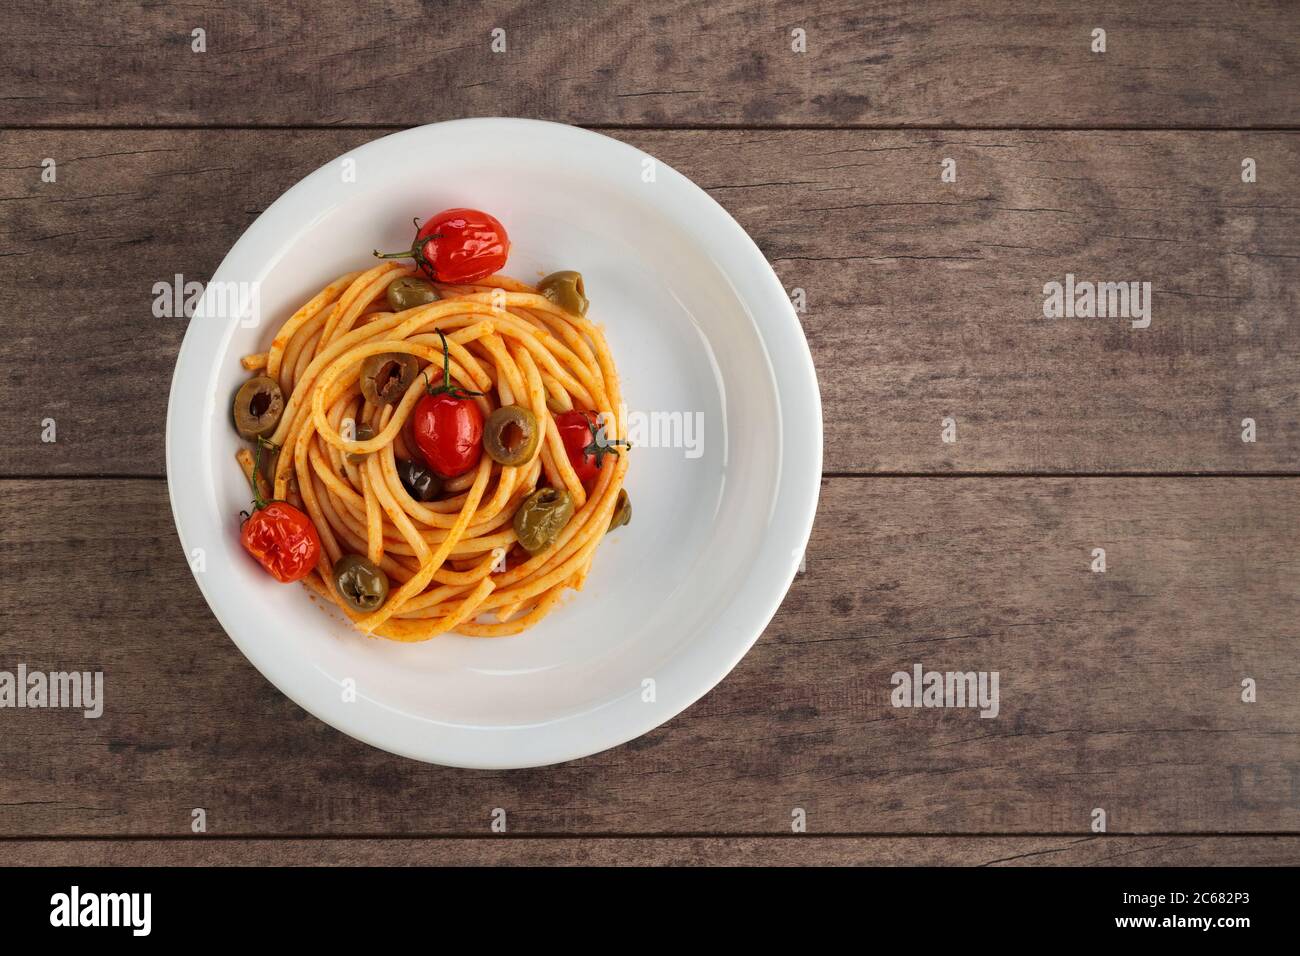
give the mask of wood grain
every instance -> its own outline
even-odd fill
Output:
[[[1189,0],[1176,4],[964,0],[940,4],[662,0],[656,3],[420,3],[415,0],[291,5],[233,2],[188,4],[181,8],[137,2],[100,5],[63,1],[10,4],[0,49],[7,70],[0,125],[410,125],[462,116],[519,115],[587,125],[725,126],[1271,126],[1295,124],[1300,10],[1292,3]],[[1091,52],[1092,30],[1107,30],[1106,53]],[[194,28],[206,30],[206,53],[192,51]],[[794,29],[806,31],[806,53],[792,52]],[[495,29],[505,30],[505,51],[491,52]]]
[[[15,864],[711,864],[1215,865],[1300,863],[1300,713],[1294,627],[1300,612],[1300,329],[1297,325],[1300,5],[1292,3],[871,2],[442,2],[113,4],[19,2],[6,6],[0,61],[0,285],[6,295],[0,383],[0,669],[104,669],[109,703],[99,721],[62,711],[0,709],[0,859]],[[484,774],[419,765],[366,747],[307,716],[259,675],[221,632],[191,578],[173,530],[162,474],[165,396],[186,321],[152,316],[153,285],[177,275],[204,282],[255,216],[310,170],[390,129],[479,114],[528,116],[599,127],[672,165],[707,189],[754,237],[789,291],[798,289],[824,401],[827,476],[807,564],[763,638],[716,690],[663,727],[621,748],[555,768]],[[1151,281],[1152,327],[1134,331],[1122,320],[1043,319],[1042,286],[1069,273],[1096,281]],[[892,708],[890,674],[918,663],[935,670],[998,670],[1000,714]],[[488,836],[492,808],[507,809],[510,837]],[[191,808],[206,808],[210,834],[189,834]],[[806,810],[810,835],[790,835],[792,808]],[[1107,572],[1088,571],[1093,547],[1106,548]],[[1107,30],[1107,52],[1088,50],[1094,27]],[[939,440],[944,417],[956,419],[957,443]],[[44,158],[58,161],[57,183],[40,181]],[[1241,701],[1242,679],[1257,681],[1258,702]],[[940,182],[942,160],[956,160],[957,182]],[[1255,419],[1258,441],[1241,442],[1242,419]],[[1244,158],[1256,160],[1258,182],[1241,182]],[[40,440],[45,418],[57,420],[58,442]],[[794,29],[806,30],[807,53],[791,51]],[[494,28],[505,29],[506,52],[491,53]],[[207,52],[191,51],[193,29],[204,29]],[[1110,833],[1088,830],[1100,806]]]
[[[147,840],[3,840],[0,845],[7,866],[562,866],[938,866],[1189,866],[1293,866],[1300,862],[1300,837],[1111,836],[1019,837],[812,837],[567,838],[521,839],[504,836],[493,838],[346,839],[216,839],[201,837]]]
[[[3,668],[105,670],[106,711],[97,721],[63,710],[0,710],[0,836],[189,835],[191,808],[203,807],[211,835],[488,835],[492,809],[505,808],[512,834],[748,835],[789,833],[794,807],[806,810],[809,831],[818,834],[1088,834],[1094,808],[1105,808],[1110,834],[1300,832],[1300,723],[1294,623],[1300,613],[1300,479],[828,478],[807,563],[766,634],[720,686],[670,723],[621,748],[557,767],[512,772],[468,772],[428,766],[384,754],[336,732],[299,709],[256,673],[221,632],[191,580],[173,532],[164,485],[156,480],[57,480],[0,482],[0,576],[9,594]],[[1002,696],[998,718],[982,720],[974,710],[893,708],[890,676],[919,662],[927,669],[998,671]],[[1258,684],[1258,702],[1242,703],[1240,682],[1249,676]],[[1093,547],[1107,549],[1107,572],[1088,571]]]
[[[733,213],[771,259],[787,288],[806,293],[805,328],[818,370],[825,409],[825,468],[832,473],[1070,473],[1297,472],[1300,468],[1300,326],[1296,325],[1300,220],[1292,186],[1300,177],[1300,137],[1293,133],[743,131],[729,133],[634,131],[617,134],[690,175]],[[0,475],[162,475],[164,396],[186,321],[152,316],[153,285],[176,275],[205,281],[242,230],[279,194],[308,171],[378,134],[352,131],[34,131],[0,133],[0,285],[23,290],[21,305],[6,316],[8,375],[0,380],[0,402],[17,411],[0,421]],[[1152,326],[1140,331],[1123,319],[1044,319],[1042,286],[1069,273],[1096,281],[1145,281],[1153,284]],[[40,182],[40,160],[49,155],[60,162],[58,183]],[[1259,182],[1242,183],[1239,164],[1246,155],[1258,162]],[[943,158],[957,160],[957,183],[938,181]],[[41,421],[57,421],[59,442],[41,442]],[[957,443],[940,441],[945,417],[956,420]],[[1257,442],[1241,441],[1244,418],[1256,421]]]

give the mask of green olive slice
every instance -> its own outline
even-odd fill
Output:
[[[406,276],[393,280],[387,288],[386,297],[390,308],[395,312],[400,312],[437,301],[440,297],[432,283],[416,276]]]
[[[573,515],[574,507],[572,498],[566,490],[545,487],[534,492],[526,498],[514,515],[513,526],[519,543],[525,550],[534,555],[543,551],[553,543]]]
[[[399,402],[419,372],[419,362],[412,354],[392,352],[369,356],[363,361],[360,382],[362,392],[366,400],[375,405],[394,404]]]
[[[632,512],[629,497],[625,489],[620,489],[616,501],[616,505],[609,525],[607,529],[607,533],[630,523]]]
[[[571,270],[553,272],[543,279],[538,286],[539,292],[566,311],[576,315],[585,316],[589,304],[585,294],[585,289],[582,274]]]
[[[369,440],[375,436],[374,429],[369,425],[363,423],[356,425],[354,437],[351,440],[355,442],[360,442]],[[369,457],[368,453],[347,452],[345,456],[348,462],[354,464],[361,464]]]
[[[278,384],[268,376],[259,376],[245,382],[236,392],[232,407],[235,426],[241,437],[250,440],[267,437],[275,431],[284,410],[285,402]]]
[[[350,608],[360,613],[368,613],[381,607],[388,595],[389,585],[386,573],[367,558],[361,555],[345,554],[335,564],[333,570],[334,582],[339,595]]]
[[[418,502],[425,503],[435,500],[443,491],[443,480],[429,469],[411,460],[398,459],[396,463],[398,475],[403,486],[411,497]]]
[[[536,417],[531,410],[517,405],[508,405],[497,409],[490,414],[485,423],[482,438],[485,452],[494,460],[503,465],[512,466],[522,466],[532,460],[540,443],[541,434]]]

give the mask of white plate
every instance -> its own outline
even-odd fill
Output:
[[[253,223],[220,265],[180,350],[168,408],[167,470],[174,517],[197,582],[226,632],[253,664],[286,695],[323,721],[371,745],[423,761],[472,768],[532,767],[582,757],[633,739],[684,710],[726,676],[766,627],[793,578],[814,518],[821,468],[820,400],[808,347],[783,287],[754,243],[721,207],[685,177],[626,144],[574,127],[516,119],[473,119],[414,128],[371,142],[324,166],[290,189]],[[518,637],[488,640],[445,636],[415,646],[363,638],[302,587],[276,584],[240,549],[238,513],[249,506],[249,491],[233,458],[240,444],[229,420],[229,400],[243,379],[239,357],[263,349],[289,313],[340,273],[371,265],[370,250],[409,247],[413,219],[456,205],[487,209],[505,224],[513,245],[506,273],[529,282],[559,268],[583,272],[593,319],[605,325],[630,413],[669,423],[700,420],[699,447],[637,447],[626,482],[634,507],[634,521],[603,542],[584,591],[570,594],[542,624]],[[257,283],[261,324],[218,305],[213,292],[229,283]],[[347,681],[355,682],[355,701],[345,701]]]

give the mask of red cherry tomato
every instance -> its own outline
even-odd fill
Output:
[[[292,505],[282,501],[273,501],[263,507],[257,508],[244,523],[241,530],[241,541],[245,549],[258,560],[269,573],[282,583],[298,581],[310,573],[316,565],[321,548],[319,535],[309,517]]]
[[[470,396],[482,394],[453,385],[450,373],[449,345],[442,330],[436,330],[442,343],[443,358],[442,383],[436,387],[426,385],[427,392],[416,405],[410,419],[413,439],[431,469],[441,478],[453,478],[466,473],[480,462],[482,451],[482,435],[484,420],[480,409]]]
[[[381,258],[413,258],[426,277],[433,281],[455,284],[471,283],[500,271],[506,265],[510,243],[504,226],[494,217],[482,211],[465,208],[455,208],[441,212],[419,227],[411,249],[405,252],[388,254],[374,253]]]
[[[441,477],[448,479],[463,475],[478,464],[482,453],[482,435],[484,420],[481,410],[472,399],[445,392],[424,395],[414,408],[412,429],[415,442],[430,468]]]
[[[592,420],[588,414],[574,409],[555,416],[556,425],[572,466],[579,480],[584,484],[597,476],[599,472],[596,461]]]
[[[627,441],[606,438],[594,412],[573,410],[555,416],[556,425],[572,466],[578,479],[584,484],[597,477],[607,454],[618,454],[619,447],[627,447]]]

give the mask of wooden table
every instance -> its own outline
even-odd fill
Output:
[[[0,114],[0,283],[5,295],[0,431],[1,668],[104,670],[108,704],[98,721],[67,711],[0,710],[0,833],[5,862],[773,862],[1174,864],[1300,862],[1300,326],[1297,322],[1300,6],[1290,3],[772,3],[705,2],[504,4],[313,3],[292,11],[247,1],[198,5],[21,3],[6,10]],[[469,772],[422,765],[370,749],[311,718],[259,676],[221,631],[195,586],[173,530],[163,471],[166,391],[186,320],[153,317],[154,283],[206,279],[241,232],[280,193],[316,166],[391,129],[474,114],[532,116],[593,127],[650,152],[699,183],[750,231],[792,293],[798,289],[825,405],[825,482],[806,567],[761,640],[717,690],[639,741],[568,765],[520,772]],[[891,707],[891,673],[925,668],[1000,672],[1001,713]],[[1044,284],[1076,279],[1150,282],[1153,321],[1043,317]],[[508,835],[489,829],[496,807],[508,810]],[[206,810],[207,833],[191,833],[192,809]],[[807,834],[791,832],[796,807],[806,812]]]

